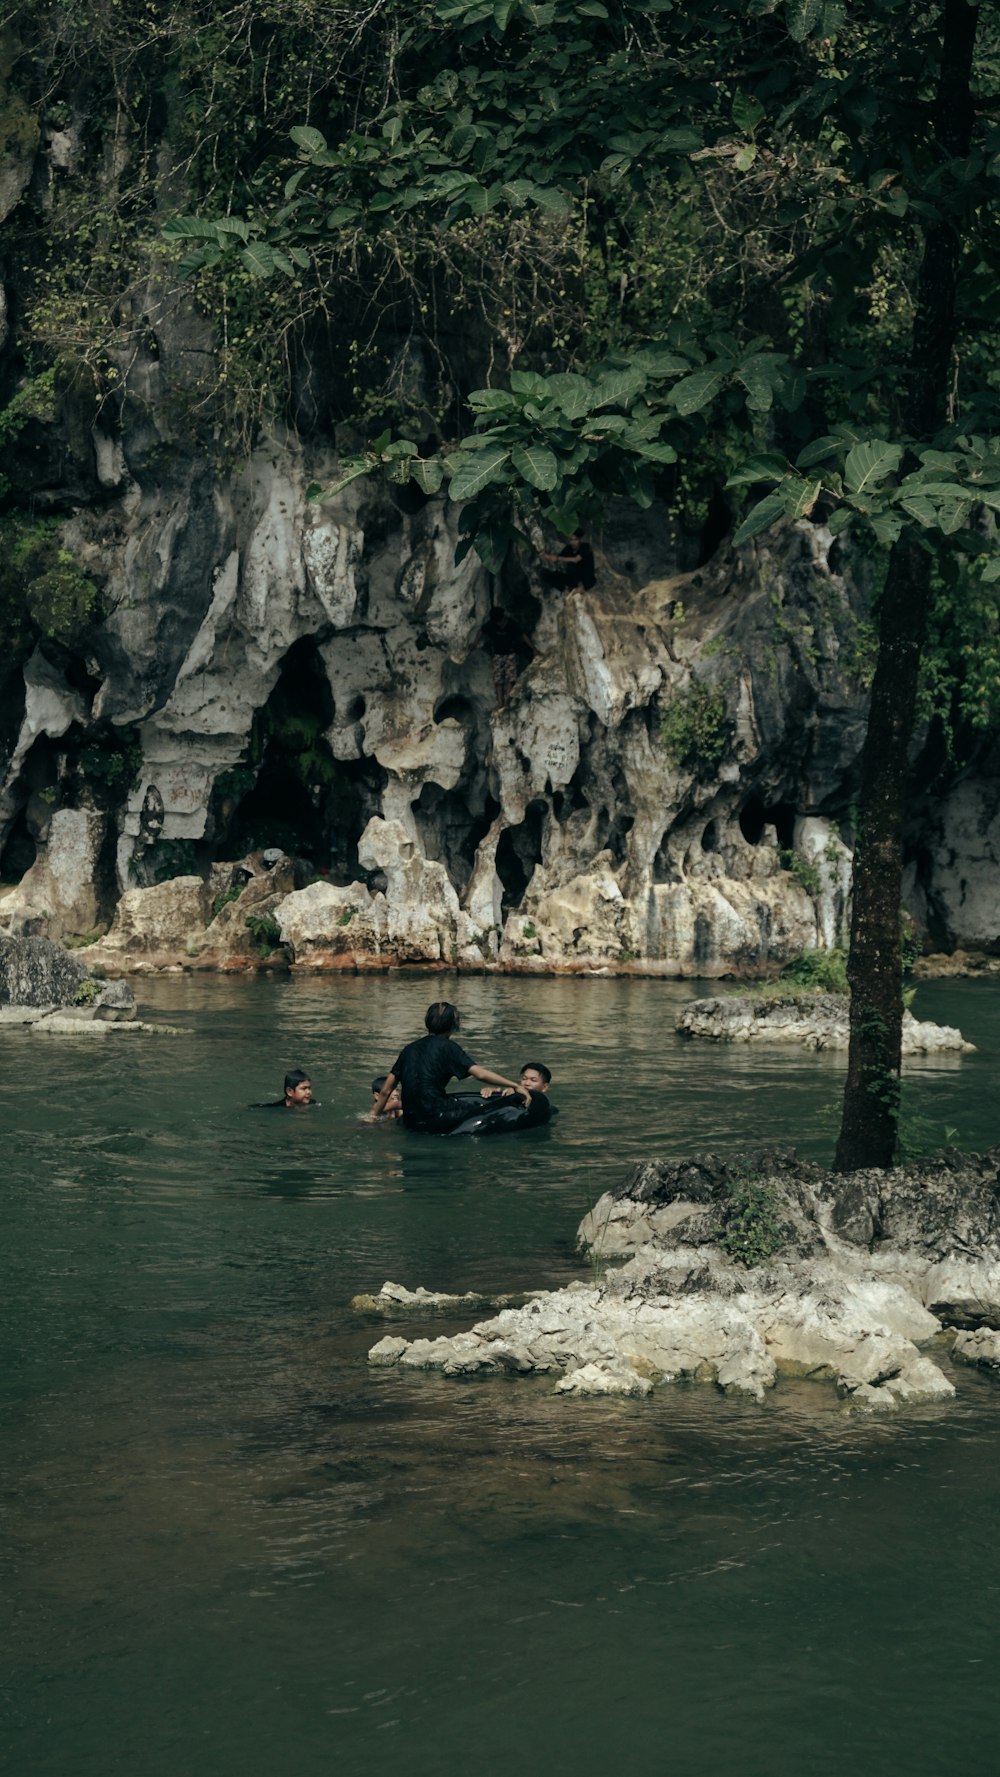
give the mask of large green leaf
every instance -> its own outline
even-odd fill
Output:
[[[669,399],[680,415],[686,416],[701,410],[708,406],[722,387],[723,377],[718,371],[702,370],[684,378],[672,388]]]
[[[486,487],[505,480],[504,470],[511,454],[508,449],[489,449],[462,457],[451,477],[448,496],[455,501],[471,500]]]
[[[778,453],[766,453],[748,458],[726,481],[726,488],[749,486],[759,482],[783,478],[787,474],[788,468],[787,460]]]
[[[255,242],[244,248],[239,255],[242,265],[255,277],[268,278],[275,269],[275,258],[272,248],[265,242]]]
[[[733,542],[737,547],[786,516],[785,502],[779,493],[772,493],[757,502],[735,532]]]
[[[796,459],[795,467],[803,470],[833,459],[843,450],[844,441],[839,437],[832,435],[826,435],[813,441],[802,450]]]
[[[541,491],[551,491],[558,485],[560,478],[559,464],[551,451],[539,445],[531,445],[523,448],[515,448],[511,454],[512,463],[519,474],[532,486]]]
[[[293,143],[304,152],[310,155],[314,155],[322,152],[327,148],[326,139],[320,131],[310,126],[300,125],[292,128],[289,133]]]
[[[903,452],[901,447],[881,440],[872,440],[853,447],[847,455],[844,472],[845,484],[849,492],[856,494],[868,493],[897,469],[902,459]]]
[[[440,490],[444,477],[444,467],[439,457],[426,458],[428,459],[414,458],[409,461],[409,471],[412,479],[425,494],[430,495]]]

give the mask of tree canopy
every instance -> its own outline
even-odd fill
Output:
[[[107,214],[94,224],[108,264],[168,211],[162,301],[177,300],[169,256],[220,335],[219,369],[194,406],[228,444],[276,411],[341,432],[341,482],[373,472],[460,503],[464,544],[497,571],[535,513],[567,532],[616,497],[683,510],[724,478],[739,547],[770,527],[809,515],[875,558],[880,583],[879,648],[856,853],[852,1061],[840,1163],[886,1162],[894,1142],[901,1012],[898,907],[907,752],[920,697],[959,725],[994,721],[1000,687],[995,524],[1000,492],[995,286],[1000,262],[1000,37],[995,10],[959,0],[727,0],[343,0],[177,1],[163,13],[137,0],[80,0],[32,12],[10,66],[69,109],[82,88],[103,94],[106,144],[129,144]],[[67,319],[73,273],[66,259],[40,272],[26,312],[38,346],[65,359],[68,334],[101,399],[128,397],[113,265],[90,306],[90,331]],[[171,114],[174,155],[168,182],[142,143],[158,95]],[[96,33],[107,48],[102,63],[87,55]]]

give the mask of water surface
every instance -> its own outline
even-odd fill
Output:
[[[365,1351],[384,1332],[416,1328],[357,1317],[349,1300],[387,1279],[445,1289],[526,1287],[581,1276],[572,1237],[583,1210],[637,1158],[779,1140],[826,1159],[843,1064],[837,1056],[681,1043],[672,1020],[689,987],[641,981],[167,979],[138,986],[147,1011],[185,1027],[184,1037],[88,1044],[5,1034],[0,1103],[7,1174],[0,1290],[5,1648],[3,1768],[37,1777],[143,1772],[146,1777],[309,1777],[387,1759],[415,1774],[606,1772],[610,1762],[697,1777],[789,1777],[847,1771],[936,1777],[957,1762],[974,1777],[999,1769],[995,1624],[1000,1594],[996,1389],[960,1371],[958,1401],[876,1422],[846,1416],[830,1389],[784,1384],[759,1409],[702,1387],[664,1388],[643,1402],[567,1402],[545,1381],[459,1381],[367,1369]],[[459,998],[469,1053],[508,1072],[531,1058],[549,1062],[561,1115],[551,1131],[467,1144],[362,1124],[370,1080],[418,1030],[429,990]],[[957,1023],[980,1048],[971,1058],[910,1067],[911,1095],[921,1115],[975,1147],[994,1143],[1000,994],[984,983],[922,987],[916,1013]],[[286,1066],[309,1067],[323,1106],[315,1115],[251,1114],[245,1102],[277,1096]]]

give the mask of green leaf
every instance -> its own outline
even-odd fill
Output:
[[[665,441],[650,440],[634,447],[639,455],[647,460],[666,465],[676,463],[678,459],[677,451]]]
[[[547,392],[547,383],[545,378],[532,371],[513,370],[510,375],[510,388],[517,394],[544,396]]]
[[[369,454],[362,457],[347,460],[341,466],[341,474],[333,484],[316,497],[325,499],[334,497],[355,480],[372,472],[377,465],[375,459]]]
[[[163,225],[162,234],[165,239],[197,239],[217,241],[220,228],[219,222],[191,216],[182,216],[170,219]]]
[[[541,491],[551,491],[558,485],[560,478],[559,466],[556,458],[551,451],[541,446],[533,445],[524,448],[515,448],[512,453],[512,462],[519,474],[532,486]]]
[[[309,126],[301,125],[292,128],[289,133],[292,142],[306,154],[311,155],[323,152],[326,148],[326,139],[320,131]]]
[[[833,536],[838,536],[848,529],[856,515],[849,506],[843,506],[838,508],[832,513],[827,521],[827,527]]]
[[[785,502],[779,493],[773,493],[766,496],[754,506],[735,532],[733,542],[738,547],[785,516]]]
[[[475,453],[461,459],[451,478],[448,493],[453,502],[472,499],[487,486],[505,479],[504,470],[510,455],[509,450],[494,448]]]
[[[938,515],[938,524],[942,534],[951,535],[963,528],[967,524],[971,508],[971,501],[947,501],[940,505]]]
[[[937,508],[931,500],[918,495],[908,495],[897,499],[897,502],[908,515],[913,518],[925,528],[930,528],[937,525]]]
[[[785,11],[786,22],[789,33],[793,40],[800,42],[805,40],[813,31],[817,24],[821,22],[823,14],[823,0],[786,0]]]
[[[903,529],[903,521],[899,514],[888,510],[874,514],[870,521],[872,531],[881,543],[891,545],[897,540]]]
[[[794,477],[789,477],[780,490],[783,498],[785,511],[788,517],[793,520],[800,519],[810,511],[822,489],[821,480],[798,482]]]
[[[331,210],[326,217],[326,226],[332,230],[339,229],[349,223],[357,220],[358,214],[357,206],[352,205],[340,205]]]
[[[546,379],[546,393],[557,401],[561,413],[571,420],[580,419],[590,411],[594,400],[594,388],[587,378],[575,373],[560,373]]]
[[[672,388],[669,399],[679,414],[686,416],[701,410],[710,404],[722,386],[723,378],[719,371],[703,370],[684,378]]]
[[[239,255],[242,264],[254,277],[265,278],[269,277],[275,268],[275,258],[272,248],[265,242],[255,242],[244,248]]]
[[[409,464],[410,476],[424,494],[431,495],[440,490],[444,477],[444,466],[438,456],[426,459],[416,458],[411,460]]]
[[[796,459],[795,467],[803,470],[834,458],[842,451],[844,441],[837,436],[827,435],[813,441],[801,451]]]
[[[849,492],[858,494],[870,491],[897,469],[902,459],[903,452],[901,447],[878,440],[873,440],[853,447],[847,456],[844,470],[845,484]]]
[[[473,411],[487,413],[509,410],[513,411],[516,405],[508,391],[497,389],[480,389],[472,392],[468,398],[468,404]]]
[[[184,256],[180,261],[177,270],[182,277],[186,277],[199,270],[219,263],[222,258],[222,251],[215,243],[207,243]]]
[[[788,471],[788,461],[777,452],[749,457],[726,481],[726,488],[732,488],[751,485],[760,481],[783,479]]]
[[[594,408],[613,405],[624,405],[645,386],[645,378],[641,371],[634,369],[604,373],[598,378],[594,386]]]
[[[751,133],[765,114],[765,108],[754,96],[740,92],[734,98],[732,108],[732,117],[736,128],[746,133]]]
[[[756,147],[752,144],[747,144],[739,150],[733,161],[735,169],[740,172],[747,172],[756,161],[758,152]]]

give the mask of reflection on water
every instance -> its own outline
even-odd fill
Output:
[[[782,1777],[858,1771],[936,1777],[957,1758],[974,1774],[996,1768],[993,1624],[1000,1588],[994,1389],[962,1371],[958,1402],[875,1422],[846,1418],[830,1390],[785,1384],[761,1410],[696,1387],[661,1390],[645,1402],[566,1402],[545,1382],[458,1381],[366,1369],[366,1348],[384,1332],[412,1328],[353,1316],[349,1299],[387,1279],[448,1289],[510,1289],[579,1275],[571,1240],[583,1208],[640,1156],[781,1139],[824,1158],[842,1065],[837,1057],[681,1044],[671,1026],[688,988],[656,982],[466,980],[455,986],[470,1054],[509,1071],[531,1056],[549,1060],[562,1113],[549,1137],[454,1143],[363,1124],[369,1081],[420,1026],[428,984],[407,978],[305,982],[165,980],[140,989],[154,1013],[189,1027],[189,1037],[101,1049],[8,1037],[2,1094],[8,1175],[2,1281],[6,1645],[14,1650],[5,1751],[10,1769],[40,1777],[139,1770],[153,1777],[266,1777],[285,1768],[309,1777],[382,1755],[421,1777],[470,1769],[599,1772],[624,1757],[636,1772]],[[986,1146],[1000,1000],[984,986],[922,989],[917,1013],[958,1023],[982,1048],[961,1064],[920,1068],[922,1108]],[[242,1105],[275,1095],[286,1066],[310,1067],[324,1108],[308,1117],[252,1116]]]

